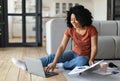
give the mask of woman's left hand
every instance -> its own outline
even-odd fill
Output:
[[[93,65],[94,63],[94,61],[93,60],[89,60],[89,66]]]

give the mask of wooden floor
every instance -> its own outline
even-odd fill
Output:
[[[15,57],[23,60],[24,58],[24,57],[28,56],[26,57],[38,58],[46,55],[45,48],[46,47],[11,47],[7,48],[0,48],[0,81],[67,81],[67,80],[62,73],[62,71],[58,69],[55,70],[59,72],[59,75],[50,77],[48,78],[42,78],[42,77],[30,74],[26,71],[24,71],[18,68],[13,64],[12,65],[11,58],[14,57]]]

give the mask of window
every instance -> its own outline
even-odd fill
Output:
[[[120,20],[120,0],[108,0],[107,5],[107,9],[108,7],[107,12],[107,19],[110,20]]]
[[[56,3],[56,14],[59,14],[60,12],[60,3]]]
[[[79,4],[77,3],[62,3],[56,2],[55,5],[55,15],[63,16],[67,15],[66,14],[66,11],[70,9],[72,6],[77,5]],[[62,15],[60,15],[60,14],[61,14]]]
[[[70,8],[74,5],[71,3],[70,2],[68,6],[70,6],[67,8]]]
[[[8,2],[4,4],[6,5],[8,5],[4,8],[8,10],[6,14],[6,21],[8,22],[6,28],[6,32],[7,32],[5,40],[6,40],[7,47],[8,46],[42,46],[42,16],[41,11],[42,13],[41,7],[42,9],[41,4],[41,0],[5,0]]]
[[[62,13],[66,13],[66,3],[62,3]]]

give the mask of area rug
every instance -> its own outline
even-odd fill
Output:
[[[110,75],[102,75],[91,72],[93,71],[89,71],[82,73],[80,76],[79,74],[69,75],[67,74],[71,71],[69,70],[67,70],[61,69],[64,75],[67,79],[69,81],[120,81],[120,73],[118,74],[116,74],[112,75],[114,74]],[[114,61],[114,63],[119,64],[120,62],[120,61]]]

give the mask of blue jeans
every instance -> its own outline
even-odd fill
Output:
[[[78,56],[75,52],[71,50],[68,50],[64,52],[60,57],[58,61],[58,63],[62,63],[60,62],[64,63],[63,66],[64,69],[66,69],[70,70],[77,66],[81,66],[86,65],[88,64],[89,58],[88,56]],[[51,54],[45,57],[40,58],[41,62],[42,60],[43,67],[46,67],[48,64],[53,62],[55,55],[56,54]]]

